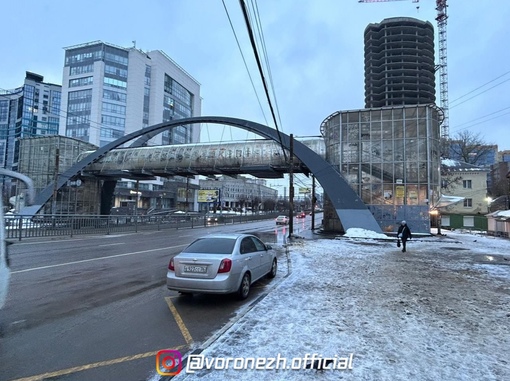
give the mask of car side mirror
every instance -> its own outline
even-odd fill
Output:
[[[266,250],[272,250],[273,249],[271,245],[266,244]]]

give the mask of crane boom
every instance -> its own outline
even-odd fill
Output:
[[[408,1],[406,0],[358,0],[359,3],[364,3],[377,2],[381,2],[398,1]],[[412,0],[413,3],[417,3],[420,1],[418,0]]]

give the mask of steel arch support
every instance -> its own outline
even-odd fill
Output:
[[[294,155],[309,168],[328,196],[345,230],[352,228],[361,228],[381,233],[381,228],[367,207],[337,169],[301,142],[294,140]],[[185,118],[158,124],[136,131],[118,139],[100,148],[85,158],[76,163],[58,177],[57,182],[58,189],[65,185],[68,180],[83,170],[90,164],[98,160],[108,152],[134,139],[138,138],[131,146],[140,146],[147,142],[150,138],[168,129],[183,125],[207,123],[227,125],[243,129],[282,144],[285,149],[290,150],[290,136],[278,132],[274,129],[267,126],[246,120],[236,118],[217,116],[202,116],[198,117]],[[37,195],[33,206],[24,208],[21,213],[25,215],[35,215],[51,197],[55,188],[54,183],[50,184]]]

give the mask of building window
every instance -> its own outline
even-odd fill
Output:
[[[471,198],[468,198],[464,199],[464,207],[468,207],[471,208],[472,206],[472,200]]]
[[[68,97],[69,101],[78,100],[83,100],[88,101],[90,102],[92,98],[92,90],[88,89],[90,90],[82,90],[70,92],[69,93]]]
[[[69,87],[74,87],[90,85],[93,83],[93,77],[91,76],[89,77],[85,77],[81,78],[73,79],[69,81]]]
[[[74,66],[70,67],[70,75],[77,75],[86,73],[93,72],[93,64],[87,64],[89,65]]]
[[[471,189],[472,187],[472,180],[463,180],[463,188],[467,189]]]
[[[102,105],[102,111],[110,113],[125,115],[126,113],[126,106],[103,102]]]
[[[126,94],[111,90],[104,89],[103,96],[104,99],[107,99],[122,102],[126,103],[127,99],[127,95]]]
[[[117,88],[121,88],[126,89],[127,87],[127,82],[107,77],[104,77],[104,84],[107,86],[109,86]]]
[[[101,120],[102,125],[107,125],[123,129],[125,126],[125,118],[116,117],[107,115],[102,115]]]
[[[116,67],[111,65],[106,64],[105,67],[105,73],[106,73],[120,77],[125,78],[127,78],[128,74],[127,69],[121,68]]]
[[[464,216],[463,219],[463,223],[464,227],[473,227],[475,226],[474,221],[474,217],[472,216]]]

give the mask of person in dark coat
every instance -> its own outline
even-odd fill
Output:
[[[402,245],[402,252],[406,252],[406,243],[408,239],[412,239],[412,233],[405,220],[403,220],[400,225],[397,233],[397,237],[401,239]]]

